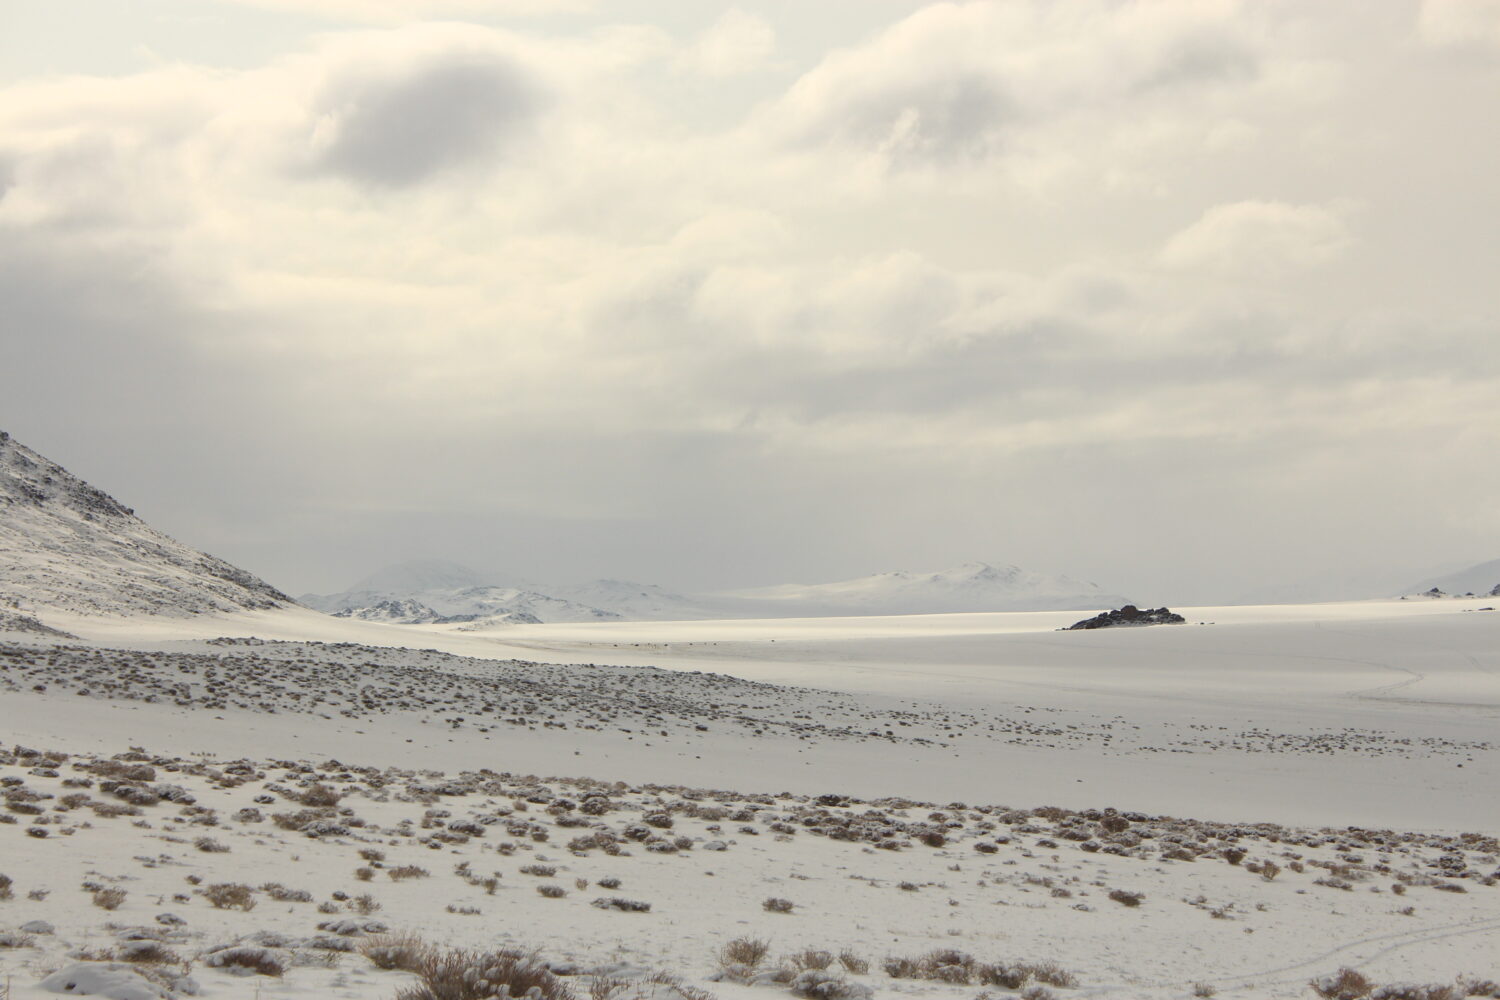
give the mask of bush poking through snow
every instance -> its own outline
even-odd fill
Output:
[[[417,865],[405,865],[386,870],[388,877],[394,881],[401,881],[411,879],[431,877],[429,871]]]
[[[795,905],[792,901],[782,898],[772,897],[763,901],[763,909],[768,912],[786,914],[793,912]]]
[[[838,959],[841,965],[847,972],[857,975],[863,975],[869,972],[870,965],[868,961],[850,949],[844,949],[839,954]]]
[[[980,963],[969,954],[951,949],[938,949],[918,957],[890,957],[882,965],[891,978],[929,980],[958,985],[994,986],[1017,991],[1030,983],[1062,987],[1077,986],[1077,977],[1054,962]]]
[[[228,883],[212,884],[203,891],[203,895],[215,909],[238,909],[244,911],[252,910],[256,904],[251,887],[244,884]]]
[[[423,966],[432,956],[433,948],[415,933],[402,932],[371,936],[361,943],[356,950],[380,969],[419,973]]]
[[[816,970],[821,971],[829,969],[836,958],[831,952],[817,949],[807,949],[786,956],[785,962],[798,971]]]
[[[806,1000],[869,1000],[873,995],[873,990],[866,985],[849,981],[841,975],[822,969],[808,969],[798,973],[787,986],[790,993]]]
[[[619,910],[625,912],[638,912],[642,913],[651,911],[651,904],[646,902],[632,900],[621,897],[602,897],[592,901],[591,906],[598,908]]]
[[[758,967],[770,953],[770,943],[762,939],[748,938],[736,938],[722,946],[718,954],[718,961],[721,966],[739,966],[751,969]]]
[[[546,969],[534,955],[512,950],[477,952],[459,950],[440,952],[429,952],[416,971],[421,983],[398,990],[395,1000],[509,1000],[530,995],[536,1000],[577,1000],[569,986]]]
[[[1369,995],[1375,985],[1366,977],[1354,969],[1344,967],[1334,974],[1315,979],[1309,984],[1314,991],[1325,1000],[1358,1000]]]
[[[258,946],[231,946],[211,953],[204,958],[205,965],[216,968],[244,969],[256,974],[275,978],[279,978],[286,972],[286,965],[271,949]]]
[[[102,888],[94,891],[92,898],[94,906],[110,911],[117,910],[127,897],[127,891],[119,888]]]

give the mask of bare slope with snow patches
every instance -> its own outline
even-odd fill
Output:
[[[224,561],[184,545],[150,527],[120,503],[0,431],[0,603],[32,613],[58,610],[90,614],[184,615],[274,608],[291,604],[291,599],[256,577]]]
[[[1472,566],[1463,570],[1426,580],[1407,588],[1403,593],[1414,594],[1427,592],[1435,588],[1447,595],[1461,595],[1470,594],[1488,596],[1500,596],[1500,558]]]
[[[1065,576],[1036,573],[1013,565],[999,566],[976,562],[937,572],[887,572],[849,580],[820,584],[787,584],[729,592],[719,596],[758,609],[762,616],[877,615],[982,612],[992,611],[1094,610],[1129,603],[1128,598],[1107,592],[1094,583],[1075,580]]]

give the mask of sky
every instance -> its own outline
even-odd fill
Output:
[[[157,527],[297,592],[338,590],[381,565],[409,558],[456,559],[508,580],[638,579],[687,590],[821,580],[982,560],[1068,574],[1155,603],[1340,595],[1500,555],[1500,0],[1002,0],[960,3],[809,0],[6,0],[0,8],[0,428],[131,505]]]

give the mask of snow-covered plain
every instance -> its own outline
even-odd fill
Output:
[[[889,977],[884,960],[955,949],[986,963],[1056,963],[1077,985],[1041,987],[1061,996],[1176,998],[1211,989],[1222,997],[1313,997],[1308,981],[1350,965],[1379,982],[1451,982],[1461,973],[1500,977],[1500,640],[1500,617],[1488,600],[1181,609],[1189,624],[1066,633],[1077,612],[803,619],[512,625],[476,631],[340,619],[297,607],[184,617],[40,613],[49,629],[0,632],[0,742],[72,757],[0,756],[12,822],[0,825],[0,870],[15,882],[0,918],[0,967],[18,1000],[54,996],[38,984],[78,956],[122,958],[149,927],[209,997],[395,997],[413,976],[379,969],[319,923],[367,918],[447,946],[533,948],[563,971],[602,970],[632,980],[653,969],[683,977],[685,991],[653,985],[655,1000],[696,1000],[695,987],[727,1000],[784,997],[780,987],[719,980],[718,951],[733,938],[765,938],[776,956],[815,948],[870,961],[847,982],[922,1000],[970,1000],[983,986]],[[120,790],[103,782],[129,748],[157,774],[124,787],[180,786],[188,794],[113,816]],[[238,976],[213,964],[228,946],[261,948],[288,967],[280,977]],[[248,885],[253,909],[216,909],[203,892],[214,883]],[[316,778],[340,796],[337,808],[310,809],[300,802]],[[590,905],[615,895],[652,904],[644,914]],[[94,908],[94,892],[125,889],[118,911]],[[112,975],[149,998],[126,962]],[[392,880],[387,872],[412,864],[430,875]],[[590,794],[608,799],[600,813],[579,815]],[[587,975],[563,977],[582,996],[592,989]],[[790,914],[762,908],[772,897],[792,901]],[[1144,893],[1137,907],[1109,895]]]

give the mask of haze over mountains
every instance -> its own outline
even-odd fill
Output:
[[[384,568],[337,595],[303,595],[303,604],[344,617],[411,624],[434,623],[475,624],[625,620],[669,620],[890,615],[1000,611],[1087,610],[1128,603],[1128,598],[1071,578],[976,562],[945,570],[921,573],[897,571],[824,584],[791,584],[691,595],[678,594],[652,584],[615,580],[597,580],[575,585],[503,586],[484,582],[479,572],[456,563],[424,559]]]
[[[301,596],[306,606],[342,617],[395,624],[450,624],[462,629],[506,624],[866,616],[1006,611],[1099,610],[1134,602],[1133,597],[1068,577],[979,562],[932,572],[893,571],[829,583],[789,584],[685,595],[653,584],[604,578],[570,586],[499,582],[474,569],[448,560],[410,560],[378,570],[339,594]],[[272,585],[224,561],[183,544],[150,527],[114,499],[0,431],[0,607],[114,615],[180,615],[270,609],[297,603]],[[1405,592],[1418,594],[1435,586],[1447,594],[1489,594],[1500,584],[1500,559],[1415,584]]]

